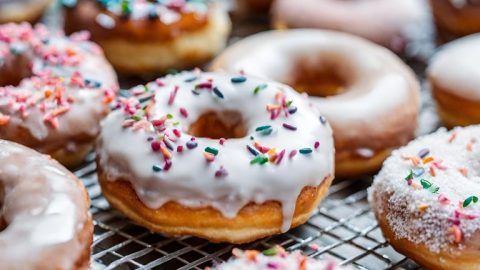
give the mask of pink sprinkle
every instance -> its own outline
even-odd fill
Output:
[[[174,101],[179,88],[178,86],[175,86],[171,93],[170,94],[168,102],[168,105],[172,105]]]
[[[316,251],[320,249],[319,245],[318,245],[314,243],[313,243],[309,245],[309,247]]]
[[[219,144],[221,145],[225,145],[224,144],[226,140],[225,138],[220,138],[219,140]]]
[[[276,164],[279,165],[283,159],[284,156],[286,151],[285,150],[284,148],[278,155],[277,157]]]
[[[204,156],[208,163],[209,162],[213,162],[215,158],[215,156],[209,153],[205,152],[204,151]]]
[[[292,150],[289,154],[289,158],[293,158],[297,153],[297,150]]]
[[[280,264],[276,262],[268,262],[267,265],[268,268],[273,269],[278,269],[280,268]]]
[[[183,116],[185,118],[189,117],[188,116],[188,112],[185,108],[181,107],[183,108],[180,108],[180,112],[181,116]]]
[[[325,270],[334,270],[336,265],[335,262],[329,262],[325,268]]]
[[[179,153],[183,152],[183,147],[184,146],[180,145],[178,146],[177,147],[177,152]]]
[[[163,87],[164,85],[165,87],[165,83],[160,79],[156,79],[155,84],[156,82],[157,86]]]
[[[159,141],[154,141],[151,143],[151,147],[154,152],[156,152],[160,150],[161,145]]]
[[[439,203],[440,203],[444,205],[446,205],[450,203],[450,200],[444,195],[442,194],[438,196],[438,199]]]
[[[219,178],[222,177],[228,176],[228,173],[222,165],[215,173],[215,177]]]
[[[454,213],[456,218],[462,219],[473,220],[477,218],[478,218],[478,216],[471,214],[464,213],[460,211],[457,208]]]
[[[180,138],[181,137],[181,133],[180,130],[176,129],[173,129],[173,132],[176,137]]]
[[[314,148],[317,149],[318,149],[319,145],[320,147],[320,142],[316,141],[314,144]]]

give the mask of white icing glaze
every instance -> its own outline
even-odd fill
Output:
[[[384,130],[393,130],[399,124],[395,123],[393,127],[388,124],[394,114],[416,115],[419,105],[419,86],[415,79],[413,74],[397,57],[387,50],[364,40],[347,34],[320,30],[295,29],[297,30],[263,32],[246,38],[231,46],[218,57],[211,66],[211,70],[224,70],[230,72],[242,71],[247,74],[282,82],[289,83],[295,75],[296,63],[300,62],[313,62],[305,66],[313,67],[321,59],[335,59],[337,69],[353,82],[346,86],[344,92],[338,95],[324,98],[311,96],[311,100],[318,108],[319,112],[329,120],[339,136],[353,140],[363,137],[365,133],[374,134],[383,134]]]
[[[267,256],[254,250],[248,250],[243,252],[235,249],[233,252],[235,257],[226,262],[213,267],[212,270],[348,270],[353,268],[341,266],[332,261],[318,260],[304,256],[298,251],[290,253],[290,254],[280,249],[278,254]]]
[[[0,140],[0,187],[2,199],[1,210],[1,218],[6,222],[7,226],[0,234],[0,264],[2,269],[72,269],[77,259],[85,247],[85,243],[81,243],[77,237],[78,233],[84,229],[84,225],[89,218],[88,210],[89,206],[86,197],[86,191],[76,177],[56,162],[32,150],[14,143]]]
[[[380,197],[386,194],[391,194],[388,204],[389,213],[386,218],[396,237],[407,239],[417,244],[424,244],[432,251],[439,251],[447,248],[455,240],[451,230],[455,224],[463,235],[460,245],[465,241],[470,241],[469,237],[480,229],[480,203],[472,203],[465,207],[461,206],[469,196],[480,196],[480,147],[480,126],[472,126],[467,128],[457,128],[452,131],[448,131],[443,128],[432,134],[418,138],[405,147],[393,152],[392,156],[386,160],[382,169],[376,177],[372,186],[369,190],[369,199],[374,209],[384,209],[384,202]],[[404,159],[409,156],[417,156],[422,149],[428,149],[434,161],[415,167],[411,161]],[[422,175],[414,176],[410,185],[405,179],[410,170],[418,172],[420,166],[426,170]],[[429,181],[434,189],[426,189],[420,184],[421,179]],[[434,168],[436,177],[429,173],[430,167]],[[438,192],[432,192],[438,187]],[[427,208],[420,210],[422,206]]]
[[[285,22],[288,26],[296,28],[317,28],[341,31],[351,33],[368,39],[385,46],[395,48],[400,38],[408,38],[408,33],[411,28],[417,27],[420,22],[425,19],[428,14],[424,1],[418,0],[364,0],[350,1],[328,0],[302,0],[298,1],[284,0],[278,0],[273,3],[272,10],[273,16],[280,21]]]
[[[429,78],[433,81],[445,91],[451,91],[451,94],[478,101],[480,101],[480,64],[480,33],[459,39],[444,46],[432,59],[427,71]]]
[[[161,153],[153,151],[148,138],[154,135],[151,123],[135,131],[131,128],[122,128],[122,123],[130,115],[123,110],[113,111],[104,121],[97,149],[102,167],[111,178],[127,176],[140,198],[149,208],[158,208],[168,201],[172,200],[190,207],[212,206],[222,212],[225,217],[233,218],[239,210],[249,202],[261,203],[271,200],[282,202],[284,223],[282,228],[285,232],[290,226],[298,193],[306,186],[317,186],[328,176],[333,176],[333,158],[334,154],[331,130],[329,126],[320,122],[316,112],[309,105],[307,100],[288,87],[280,84],[268,82],[266,88],[254,95],[253,90],[266,81],[250,78],[242,83],[231,83],[230,76],[221,74],[185,72],[175,76],[168,76],[163,80],[164,86],[159,86],[155,83],[150,83],[146,86],[155,93],[155,103],[150,110],[152,119],[157,119],[169,113],[174,117],[168,121],[167,134],[177,142],[171,142],[174,148],[180,145],[184,147],[183,152],[172,151],[171,167],[168,171],[152,172],[152,165],[159,164],[163,166],[165,160]],[[210,111],[220,112],[229,111],[240,111],[244,120],[248,136],[241,138],[227,139],[222,146],[217,139],[197,138],[198,147],[190,150],[184,145],[192,138],[187,133],[188,128],[201,115]],[[287,152],[278,166],[274,163],[260,164],[249,164],[254,157],[247,149],[247,145],[253,146],[255,140],[263,146],[276,148],[278,154],[283,148]],[[292,100],[298,111],[293,114],[280,114],[274,121],[270,120],[270,113],[266,111],[267,104],[276,103],[275,98],[279,91],[283,92],[288,100]],[[207,82],[211,78],[214,85],[223,93],[224,99],[220,98],[207,89],[199,90],[199,95],[192,94],[192,90],[197,84]],[[219,151],[213,162],[208,163],[203,155],[205,147],[214,147]],[[259,135],[255,130],[258,126],[271,125],[274,131],[269,135]],[[299,153],[292,158],[288,157],[290,151],[310,147],[314,152],[304,155]],[[178,91],[172,105],[167,104],[173,90],[178,85]],[[221,166],[229,173],[223,177],[214,177]],[[296,132],[283,127],[283,122],[297,127]],[[181,138],[176,138],[172,133],[173,127],[181,131]],[[188,117],[184,117],[180,112],[181,107],[187,109]],[[185,82],[192,77],[197,78],[192,82]],[[171,126],[174,121],[179,121],[178,126]],[[314,148],[315,142],[320,142],[320,147]],[[254,141],[250,139],[250,135],[254,136]]]
[[[117,87],[116,76],[112,68],[104,57],[102,51],[96,44],[89,42],[87,33],[73,34],[71,40],[60,33],[50,33],[42,26],[38,26],[33,30],[29,24],[9,24],[0,26],[0,68],[9,69],[17,60],[18,55],[25,56],[31,63],[31,70],[32,76],[23,79],[17,87],[12,86],[0,87],[0,115],[9,117],[9,122],[0,126],[0,136],[5,139],[16,140],[19,128],[27,129],[32,137],[45,144],[34,147],[40,150],[44,150],[45,145],[55,141],[61,142],[77,136],[87,136],[94,137],[99,131],[99,121],[109,108],[104,99],[106,94],[113,95]],[[46,118],[47,113],[64,107],[69,107],[68,111],[56,118],[59,127],[54,127]],[[95,86],[84,85],[84,80],[89,80],[100,84]],[[61,101],[53,99],[55,90],[61,93]],[[45,98],[45,91],[52,92],[51,98]],[[20,109],[25,106],[24,112]]]

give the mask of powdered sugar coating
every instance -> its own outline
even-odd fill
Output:
[[[369,190],[369,199],[374,209],[382,215],[382,209],[388,209],[387,220],[396,237],[406,239],[416,244],[425,244],[431,251],[436,252],[447,249],[457,243],[459,247],[480,229],[480,205],[477,200],[480,193],[480,126],[472,126],[465,128],[459,128],[449,131],[443,128],[432,134],[421,137],[402,148],[393,152],[391,157],[386,160],[382,169],[376,177],[372,186]]]

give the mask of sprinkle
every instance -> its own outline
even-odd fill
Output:
[[[470,196],[466,199],[465,199],[462,205],[464,209],[465,208],[468,207],[472,202],[475,203],[479,202],[478,201],[478,197],[476,196]]]
[[[172,105],[174,101],[178,91],[179,87],[177,86],[176,85],[170,94],[168,102],[168,105]]]
[[[180,145],[178,146],[177,147],[177,152],[179,153],[183,152],[183,147],[184,146]]]
[[[267,84],[261,84],[257,86],[256,86],[253,92],[255,95],[257,94],[262,90],[267,88]]]
[[[268,125],[263,126],[257,127],[255,131],[261,134],[262,135],[269,135],[271,134],[273,130],[272,126]]]
[[[10,116],[4,115],[0,113],[0,126],[3,126],[8,124],[10,120]]]
[[[198,77],[194,76],[193,77],[185,79],[185,82],[189,83],[194,81],[198,79],[196,78]]]
[[[312,153],[312,149],[310,148],[303,148],[299,150],[299,153],[302,154],[306,155]]]
[[[225,98],[224,97],[223,93],[216,87],[213,88],[213,93],[218,97],[221,99]]]
[[[404,179],[408,181],[413,179],[413,171],[411,170],[410,169],[409,173]]]
[[[280,164],[283,159],[284,156],[286,151],[284,148],[277,156],[276,163],[278,165]]]
[[[453,235],[454,239],[454,243],[458,243],[457,244],[461,242],[463,237],[463,234],[461,230],[457,225],[454,225],[448,229],[448,232]]]
[[[248,261],[252,261],[252,262],[256,261],[256,258],[258,254],[258,251],[252,250],[248,250],[246,251],[245,252],[245,256]]]
[[[237,76],[239,77],[235,77],[231,78],[231,82],[234,83],[242,83],[246,81],[248,79],[244,76]]]
[[[429,168],[429,172],[431,176],[435,177],[436,176],[436,172],[434,168],[435,167],[430,166]]]
[[[169,150],[173,151],[174,149],[170,142],[164,138],[163,140],[162,140],[165,145]]]
[[[424,212],[426,209],[430,207],[428,204],[421,204],[417,206],[417,208],[420,212]]]
[[[286,123],[283,123],[282,126],[287,129],[290,130],[294,131],[297,130],[297,127],[291,125]]]
[[[419,177],[424,174],[425,170],[423,167],[419,167],[415,168],[411,171],[415,177]]]
[[[168,149],[162,146],[160,146],[160,150],[165,159],[171,159],[172,155],[171,154],[168,150]]]
[[[151,148],[154,152],[158,152],[159,151],[161,146],[160,144],[161,143],[157,141],[153,141],[151,144]]]
[[[218,149],[211,147],[207,147],[203,150],[206,152],[211,154],[215,156],[218,154]]]
[[[248,145],[246,146],[248,151],[255,156],[258,156],[259,154],[255,149]]]
[[[292,150],[289,154],[289,156],[288,156],[290,159],[294,157],[297,153],[297,150]]]
[[[254,164],[258,163],[259,164],[264,164],[269,161],[269,158],[263,155],[259,155],[257,156],[249,162],[251,163],[249,164]]]
[[[204,152],[203,154],[205,158],[207,161],[208,162],[213,162],[215,158],[215,156],[214,155],[207,152]]]
[[[322,124],[322,125],[326,125],[327,124],[327,120],[324,116],[320,116],[319,119]]]
[[[424,189],[427,189],[431,187],[432,185],[432,183],[427,180],[423,179],[422,180],[421,178],[420,183]]]
[[[293,113],[297,112],[297,107],[296,106],[292,106],[288,108],[288,113],[291,114],[295,114]]]
[[[274,247],[263,251],[262,254],[266,256],[276,256],[278,252],[276,248]]]
[[[220,178],[220,177],[224,177],[228,176],[228,173],[226,169],[222,166],[215,172],[215,177]]]
[[[426,164],[434,160],[432,156],[429,156],[424,158],[423,157],[422,162],[424,164]]]
[[[177,138],[180,138],[181,137],[181,133],[180,130],[176,129],[172,129],[174,130],[172,131]]]
[[[226,140],[225,138],[220,138],[219,140],[219,144],[221,145],[225,145],[224,144]]]
[[[441,204],[446,205],[450,203],[450,200],[444,195],[442,194],[438,196],[438,200],[440,204],[441,202]]]
[[[188,116],[188,111],[184,108],[183,107],[179,109],[180,113],[182,117],[187,118]]]
[[[186,145],[188,149],[193,149],[197,147],[198,145],[199,144],[195,141],[191,140],[187,142]]]
[[[155,82],[157,85],[157,86],[161,87],[165,86],[165,83],[159,78],[155,80]]]
[[[317,140],[314,144],[314,148],[317,149],[319,148],[320,144],[319,140],[318,142]]]
[[[462,167],[457,170],[464,176],[467,177],[468,175],[468,169],[466,167]]]
[[[158,172],[162,171],[162,168],[158,165],[154,165],[153,164],[152,169],[154,172]]]
[[[457,136],[457,132],[453,132],[451,136],[449,137],[448,142],[448,143],[452,143],[455,139]]]
[[[165,161],[163,169],[164,171],[168,171],[171,167],[172,166],[172,162],[168,159],[166,160]]]
[[[423,159],[424,158],[430,153],[429,149],[425,149],[427,148],[420,150],[418,154],[419,157]]]

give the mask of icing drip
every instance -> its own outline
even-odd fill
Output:
[[[241,208],[250,202],[261,203],[271,200],[282,202],[284,222],[281,229],[285,231],[290,227],[297,196],[305,186],[318,186],[324,178],[333,175],[333,144],[330,127],[321,121],[307,100],[285,85],[239,76],[230,77],[213,73],[184,72],[132,89],[137,98],[121,99],[118,108],[105,119],[99,141],[98,154],[103,168],[107,168],[106,174],[114,178],[125,176],[131,183],[141,200],[150,208],[158,208],[168,201],[173,200],[190,207],[212,206],[222,212],[225,217],[233,218]],[[247,135],[239,138],[213,139],[202,137],[194,137],[187,131],[200,115],[214,111],[219,115],[229,111],[240,111]],[[141,105],[139,100],[146,96],[151,98],[146,105]]]
[[[405,238],[417,244],[424,244],[432,251],[439,251],[448,248],[451,243],[458,244],[461,248],[464,241],[469,241],[469,237],[480,229],[480,205],[477,200],[480,195],[480,179],[479,175],[480,161],[480,153],[477,148],[480,138],[480,125],[466,128],[457,128],[451,131],[441,129],[433,134],[418,138],[406,146],[394,152],[386,161],[383,168],[375,178],[374,182],[369,191],[369,198],[374,208],[383,210],[385,206],[380,194],[391,194],[388,200],[389,213],[387,219],[397,238]]]
[[[45,156],[25,147],[9,142],[0,140],[0,183],[2,187],[3,202],[1,206],[1,216],[7,225],[6,229],[0,232],[0,264],[3,269],[74,269],[78,254],[86,247],[76,238],[89,218],[85,189],[81,188],[81,183],[69,172],[54,161]]]
[[[338,265],[332,261],[326,261],[316,260],[303,255],[297,251],[289,253],[282,249],[282,248],[278,246],[261,252],[253,250],[242,251],[238,249],[234,249],[232,252],[234,257],[227,262],[216,266],[212,268],[207,267],[205,270],[243,270],[247,269],[252,270],[276,270],[274,269],[283,270],[345,270],[352,269],[349,267],[336,266]]]

